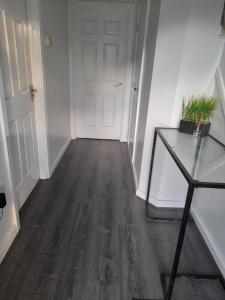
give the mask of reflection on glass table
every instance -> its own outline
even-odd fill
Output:
[[[165,128],[156,128],[155,130],[152,153],[150,168],[149,179],[146,202],[146,213],[149,221],[176,221],[180,222],[180,227],[178,240],[174,257],[172,269],[170,274],[161,274],[162,283],[164,292],[164,300],[171,300],[174,292],[175,279],[186,277],[192,280],[198,279],[211,280],[219,280],[224,288],[222,276],[205,274],[182,274],[178,273],[178,268],[180,261],[181,254],[188,222],[190,221],[190,211],[194,193],[196,188],[225,189],[225,145],[210,135],[197,138],[187,134],[179,132],[179,129]],[[149,208],[150,204],[149,199],[154,162],[157,138],[160,138],[170,155],[188,183],[188,190],[182,217],[177,220],[171,219],[164,219],[152,217]]]
[[[177,157],[192,179],[202,182],[210,182],[225,183],[225,148],[223,144],[218,141],[213,137],[209,135],[209,136],[202,138],[197,138],[187,134],[179,132],[179,129],[158,129],[159,132],[166,141],[171,149]]]

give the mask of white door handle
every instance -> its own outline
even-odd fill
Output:
[[[116,84],[115,83],[114,87],[118,87],[124,84],[122,83],[124,82],[120,82]]]

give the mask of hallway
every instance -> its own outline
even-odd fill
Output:
[[[0,300],[90,300],[129,300],[133,297],[162,299],[162,290],[160,280],[160,271],[170,269],[175,247],[179,226],[175,224],[150,223],[146,221],[143,201],[135,197],[133,178],[126,144],[113,141],[88,140],[78,139],[72,142],[62,160],[51,179],[39,182],[22,209],[21,214],[21,230],[0,267]],[[190,243],[190,239],[194,239],[193,245],[185,244],[184,256],[181,262],[181,266],[186,272],[191,271],[215,273],[217,271],[211,258],[205,248],[193,223],[188,229],[186,244]],[[219,300],[224,299],[224,295],[218,282],[207,283],[207,289],[201,280],[201,287],[196,287],[196,292],[191,299],[215,299]],[[189,288],[192,284],[185,282],[185,295],[182,299],[190,299]],[[219,295],[215,298],[210,297],[210,286],[215,294],[217,290]],[[203,295],[201,289],[208,293]],[[173,299],[180,299],[178,290],[178,296]]]

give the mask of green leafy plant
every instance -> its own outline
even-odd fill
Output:
[[[188,99],[188,101],[183,100],[183,104],[182,117],[183,120],[192,121],[197,123],[200,125],[209,122],[213,117],[214,113],[218,106],[218,99],[214,97],[207,97],[203,96],[197,97],[192,96],[192,97]]]

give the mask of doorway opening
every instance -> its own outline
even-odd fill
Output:
[[[77,138],[112,139],[127,142],[129,135],[130,145],[133,143],[136,123],[137,107],[137,91],[131,91],[135,86],[139,85],[141,70],[145,30],[145,24],[147,1],[141,0],[133,3],[115,2],[108,2],[92,1],[70,1],[69,14],[70,49],[71,99],[72,137]]]

